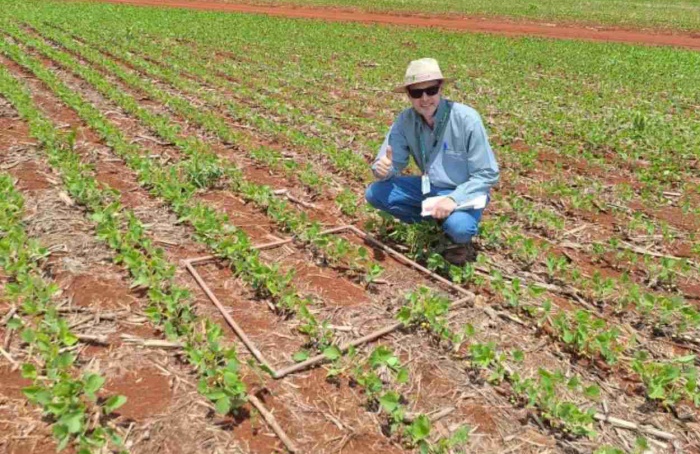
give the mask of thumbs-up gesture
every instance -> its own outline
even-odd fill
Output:
[[[375,171],[377,175],[381,178],[386,177],[390,171],[392,167],[393,155],[392,146],[388,145],[384,156],[378,160],[375,166]]]

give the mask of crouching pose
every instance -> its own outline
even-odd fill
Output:
[[[464,265],[472,237],[477,234],[479,221],[489,198],[490,189],[499,180],[499,169],[480,116],[471,107],[442,98],[442,87],[446,81],[435,59],[426,58],[410,62],[403,82],[395,91],[406,93],[412,106],[399,114],[389,132],[372,167],[376,180],[366,189],[366,199],[373,206],[392,215],[403,222],[412,223],[433,219],[441,223],[444,232],[452,244],[445,249],[444,258],[455,265]],[[411,156],[421,172],[422,176],[401,176],[401,172],[408,164]]]

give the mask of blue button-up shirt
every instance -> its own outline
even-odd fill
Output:
[[[486,195],[499,179],[499,168],[488,140],[487,134],[480,116],[472,107],[454,102],[442,139],[437,142],[433,131],[412,107],[400,113],[388,133],[372,167],[373,171],[377,161],[386,154],[387,145],[391,145],[393,153],[392,168],[384,180],[399,174],[408,164],[410,155],[423,173],[429,176],[431,185],[441,188],[455,188],[449,196],[459,205],[480,195]],[[428,154],[427,165],[423,160],[415,131],[418,130],[420,139],[425,142],[425,149]],[[434,118],[439,119],[447,104],[446,99],[441,99]]]

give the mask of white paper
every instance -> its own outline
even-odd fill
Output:
[[[485,208],[487,201],[487,195],[480,195],[464,202],[456,207],[455,210],[470,209],[481,209]],[[427,198],[422,203],[422,209],[421,216],[425,217],[428,216],[432,216],[433,210],[436,204],[448,196],[436,196]]]

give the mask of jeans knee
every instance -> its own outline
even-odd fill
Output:
[[[385,206],[386,202],[384,201],[382,196],[383,192],[381,186],[382,182],[374,182],[367,187],[365,193],[365,198],[367,202],[375,208],[381,209]]]
[[[452,220],[448,218],[443,225],[444,231],[453,242],[458,243],[467,243],[471,241],[472,237],[476,235],[478,231],[477,225],[473,222],[469,222],[465,219],[458,219]]]
[[[376,195],[373,189],[374,184],[371,184],[366,188],[365,193],[365,198],[368,203],[376,208]]]

